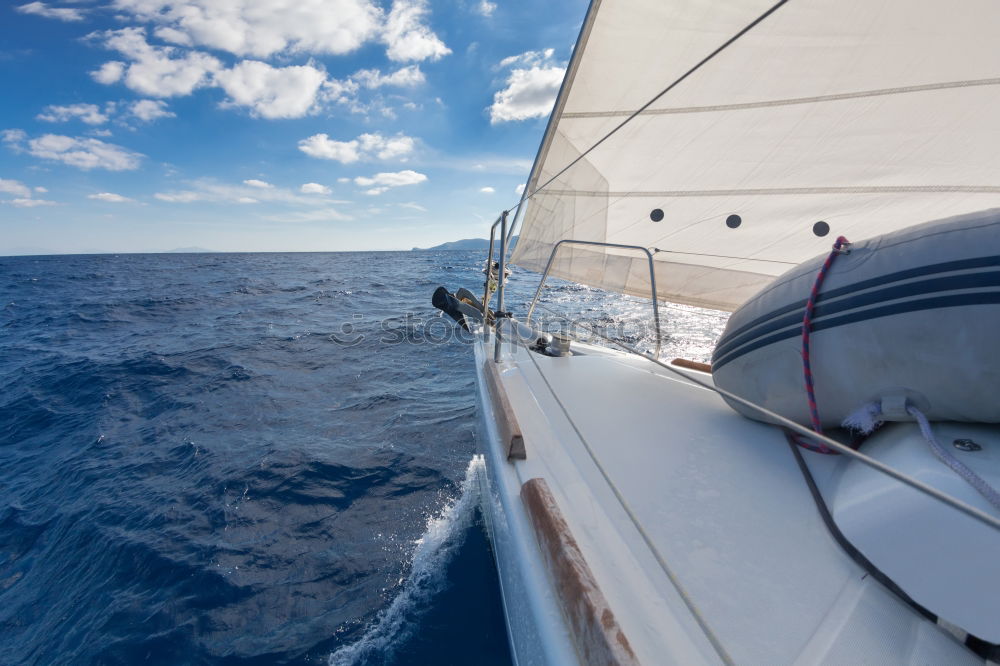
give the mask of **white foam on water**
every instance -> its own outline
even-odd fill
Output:
[[[380,612],[359,641],[342,647],[329,656],[328,666],[349,666],[366,663],[376,654],[384,658],[391,655],[394,649],[408,638],[414,629],[412,622],[412,613],[426,607],[429,601],[445,584],[445,571],[454,553],[462,543],[465,532],[472,523],[479,500],[478,476],[484,466],[483,456],[477,454],[469,462],[459,495],[442,509],[440,513],[429,518],[424,534],[418,539],[412,556],[410,573],[401,591],[388,607]]]

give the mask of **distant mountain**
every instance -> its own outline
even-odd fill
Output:
[[[411,251],[431,251],[454,250],[482,250],[484,251],[489,249],[489,239],[476,238],[474,239],[466,239],[444,243],[439,245],[427,248],[420,248],[414,247]],[[515,246],[519,236],[513,236],[511,243],[511,247]],[[495,248],[499,247],[498,239],[495,243]]]

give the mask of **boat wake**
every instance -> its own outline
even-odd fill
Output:
[[[410,574],[401,591],[388,607],[377,616],[365,633],[358,641],[342,647],[329,656],[328,666],[348,666],[384,660],[410,636],[415,626],[414,615],[429,606],[431,598],[445,586],[447,566],[455,552],[462,543],[467,529],[471,526],[479,500],[479,487],[477,477],[484,465],[482,455],[476,455],[470,461],[458,496],[444,507],[438,514],[429,518],[423,535],[418,539],[412,556]]]

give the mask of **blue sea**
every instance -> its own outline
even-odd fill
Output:
[[[470,477],[476,448],[475,376],[469,337],[429,305],[437,285],[482,289],[482,252],[93,255],[0,257],[0,664],[510,664],[497,576]],[[621,330],[618,337],[649,347],[648,303],[558,282],[548,302],[573,303],[575,317]],[[704,360],[724,318],[675,307],[669,314],[668,353]],[[509,307],[522,313],[536,281],[515,272]]]

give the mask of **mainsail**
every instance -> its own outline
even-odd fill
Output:
[[[1000,23],[1000,3],[995,0],[788,0],[553,181],[557,174],[657,94],[774,6],[774,0],[593,0],[527,187],[528,194],[549,183],[529,199],[513,263],[542,271],[557,240],[572,239],[644,246],[654,252],[658,298],[730,311],[789,267],[827,251],[838,234],[855,241],[930,220],[1000,205],[1000,53],[994,38]],[[551,273],[565,279],[640,296],[651,294],[646,255],[629,250],[562,246]]]

